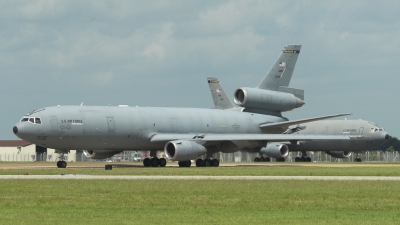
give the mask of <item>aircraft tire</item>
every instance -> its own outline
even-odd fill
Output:
[[[266,157],[265,160],[265,162],[271,162],[271,158],[270,157]]]
[[[105,170],[112,170],[112,165],[105,165]]]
[[[254,160],[254,162],[259,162],[260,160],[260,158],[259,157],[255,157]]]
[[[212,166],[214,167],[218,167],[219,165],[219,160],[215,159],[214,158],[211,162]]]
[[[145,167],[150,167],[150,159],[149,158],[145,158],[143,161],[144,168]]]
[[[306,157],[306,162],[311,162],[311,158],[310,157]]]
[[[158,161],[159,166],[161,167],[165,167],[167,163],[166,159],[164,158],[160,158]]]
[[[211,165],[211,160],[209,159],[205,159],[203,162],[203,166],[206,167],[210,167]]]
[[[66,168],[67,167],[67,163],[64,161],[58,161],[57,163],[57,167],[60,168]]]
[[[185,168],[186,167],[190,167],[191,165],[191,161],[189,160],[188,161],[184,161],[183,163]]]
[[[196,162],[196,167],[202,167],[203,165],[203,160],[201,159],[197,159]]]
[[[300,162],[300,157],[295,157],[295,162]]]
[[[158,167],[159,163],[159,159],[156,157],[150,159],[150,163],[151,167]]]
[[[265,161],[264,157],[260,157],[259,160],[259,162],[264,162]]]

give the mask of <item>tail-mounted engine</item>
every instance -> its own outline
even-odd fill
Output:
[[[167,158],[172,160],[173,161],[184,161],[191,160],[201,155],[206,154],[207,151],[205,147],[193,141],[187,141],[178,140],[174,141],[170,141],[165,145],[164,150],[165,154]]]
[[[267,110],[276,111],[278,112],[289,111],[295,108],[301,107],[305,104],[303,100],[297,97],[293,94],[284,92],[267,90],[255,88],[240,88],[235,91],[234,96],[234,102],[239,106],[247,108],[251,108]]]

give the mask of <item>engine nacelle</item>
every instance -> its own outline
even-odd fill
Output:
[[[290,93],[281,92],[268,90],[253,88],[249,88],[240,88],[235,91],[234,96],[234,102],[239,106],[249,108],[261,109],[275,111],[279,112],[288,111],[302,106],[305,104],[304,101],[298,98]]]
[[[327,151],[326,154],[330,155],[336,158],[347,158],[351,156],[352,152],[346,151]]]
[[[278,158],[282,158],[286,157],[289,153],[289,149],[287,145],[279,143],[268,143],[266,147],[262,148],[260,151],[261,154],[265,154],[269,156],[269,157]]]
[[[121,151],[100,150],[83,150],[83,154],[88,158],[93,159],[104,159],[109,158],[115,155],[116,154],[123,152]]]
[[[173,161],[184,161],[191,160],[201,155],[206,154],[207,150],[205,147],[193,141],[189,141],[178,140],[174,141],[170,141],[165,145],[164,150],[165,156]]]

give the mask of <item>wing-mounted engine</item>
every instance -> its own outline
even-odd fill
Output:
[[[289,149],[287,145],[280,143],[268,143],[266,147],[262,148],[260,151],[261,154],[265,154],[269,156],[269,157],[278,158],[282,158],[286,157],[289,153]]]
[[[104,159],[109,158],[115,155],[116,154],[123,152],[121,151],[100,150],[84,150],[83,153],[87,158],[94,159]]]
[[[175,141],[170,141],[165,145],[164,150],[166,157],[172,160],[173,161],[184,161],[191,160],[201,155],[206,154],[207,150],[205,147],[193,141],[189,141],[177,140]]]
[[[352,152],[346,151],[327,151],[326,154],[330,155],[336,158],[347,158],[351,156]]]
[[[294,94],[290,93],[255,88],[251,88],[245,87],[247,88],[240,88],[235,91],[234,96],[234,101],[237,105],[242,107],[274,111],[279,112],[289,111],[295,108],[299,108],[305,104],[303,100],[295,96]]]

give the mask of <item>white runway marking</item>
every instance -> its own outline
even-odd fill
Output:
[[[400,177],[374,176],[117,176],[95,175],[83,175],[67,174],[65,175],[0,175],[0,179],[79,179],[102,180],[337,180],[342,181],[347,180],[351,181],[358,180],[381,181],[400,181]]]

